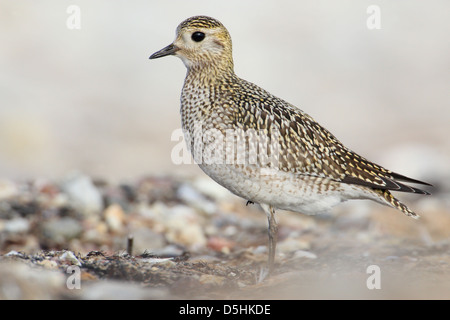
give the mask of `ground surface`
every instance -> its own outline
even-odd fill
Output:
[[[266,217],[257,205],[245,205],[247,201],[232,196],[207,178],[179,179],[164,177],[148,177],[117,185],[75,173],[61,181],[40,180],[23,182],[0,180],[0,299],[329,299],[450,299],[450,212],[446,195],[438,192],[430,197],[402,198],[423,217],[413,220],[394,210],[368,202],[352,202],[336,208],[333,215],[311,217],[285,212],[278,212],[279,234],[275,273],[269,277],[264,276],[267,250]],[[375,285],[381,289],[368,289]]]

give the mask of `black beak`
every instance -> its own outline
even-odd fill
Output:
[[[162,57],[169,55],[172,55],[179,50],[179,48],[173,44],[171,44],[156,52],[149,57],[149,59],[154,59]]]

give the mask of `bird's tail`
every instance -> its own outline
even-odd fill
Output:
[[[419,219],[419,215],[414,212],[410,209],[404,204],[394,197],[390,191],[389,190],[375,189],[374,190],[384,201],[384,203],[403,212],[406,215],[411,217],[415,219]]]

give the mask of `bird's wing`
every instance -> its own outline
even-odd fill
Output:
[[[332,177],[336,180],[345,183],[363,185],[371,188],[424,194],[430,194],[426,191],[412,187],[400,182],[406,182],[427,185],[431,184],[410,178],[388,170],[383,167],[368,160],[345,147],[337,138],[306,114],[300,113],[294,109],[290,115],[289,128],[289,141],[290,149],[300,148],[306,156],[303,160],[297,158],[296,165],[298,170],[308,173]]]
[[[242,79],[238,82],[241,87],[232,94],[229,101],[235,109],[233,113],[235,116],[233,125],[245,130],[252,129],[261,131],[270,136],[272,142],[277,142],[273,153],[277,154],[278,169],[296,174],[323,177],[327,177],[339,182],[360,185],[376,189],[400,191],[424,194],[429,192],[412,187],[400,182],[414,183],[426,185],[430,184],[395,173],[360,156],[344,146],[336,137],[301,110],[285,101],[272,95],[263,89]]]

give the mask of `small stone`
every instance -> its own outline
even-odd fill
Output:
[[[158,264],[167,268],[177,265],[175,264],[177,263],[173,262],[173,258],[144,258],[146,259],[142,259],[142,261],[150,265]]]
[[[105,221],[109,229],[113,232],[119,232],[123,230],[126,220],[126,216],[121,206],[117,204],[112,204],[105,209],[104,214]]]
[[[233,236],[237,234],[239,230],[238,229],[236,226],[232,225],[228,225],[228,227],[227,225],[223,231],[224,235],[229,236]]]
[[[1,226],[0,229],[6,232],[13,233],[25,233],[29,231],[30,225],[29,221],[27,219],[21,218],[12,218],[14,219],[4,221]]]
[[[65,251],[59,258],[60,261],[69,262],[71,263],[69,264],[80,266],[82,265],[81,262],[80,262],[72,251]]]
[[[303,250],[297,250],[294,254],[294,258],[299,258],[316,259],[317,257],[317,255],[311,252]]]
[[[42,224],[42,231],[44,236],[50,240],[61,244],[65,243],[69,240],[78,237],[82,233],[83,229],[79,221],[69,217],[65,217],[58,219],[54,219],[47,221]]]
[[[230,249],[234,248],[235,243],[225,238],[215,236],[209,238],[207,244],[208,247],[216,251],[222,252],[222,253],[226,254],[230,253]]]
[[[94,244],[101,245],[108,242],[109,241],[108,230],[106,223],[100,221],[100,222],[95,221],[95,224],[93,221],[89,221],[89,219],[85,219],[87,220],[84,220],[84,226],[87,227],[83,234],[83,238],[82,236],[83,241]]]
[[[170,178],[161,176],[159,177],[154,176],[150,177],[146,177],[140,180],[138,183],[136,190],[137,193],[136,200],[151,203],[158,202],[158,201],[167,203],[176,199],[175,192],[177,186],[177,182]]]
[[[217,211],[217,207],[213,202],[208,200],[201,194],[195,189],[186,183],[180,186],[177,191],[177,196],[191,206],[199,210],[208,214],[212,214]]]
[[[277,249],[281,252],[286,253],[293,252],[298,250],[302,250],[309,249],[310,247],[310,243],[300,238],[289,237],[283,241],[278,244]]]
[[[217,263],[221,261],[219,258],[209,255],[202,255],[198,256],[194,256],[189,259],[189,262],[193,264],[198,263]]]
[[[16,184],[8,180],[6,180],[0,179],[0,200],[3,200],[11,198],[19,194],[19,190]]]
[[[14,257],[25,258],[26,256],[26,255],[20,252],[14,251],[16,250],[12,250],[10,251],[6,254],[5,255],[5,256],[10,257]]]
[[[216,285],[219,286],[223,284],[225,280],[225,278],[221,276],[219,276],[208,274],[204,274],[200,276],[199,281],[202,284]]]
[[[53,183],[47,180],[41,179],[39,179],[34,182],[34,188],[41,194],[43,194],[49,197],[53,197],[57,196],[60,192],[60,189]]]
[[[154,231],[154,230],[141,226],[139,227],[132,227],[129,231],[133,236],[133,254],[139,254],[143,252],[148,251],[154,253],[160,248],[164,247],[165,243],[164,236],[160,233]]]
[[[259,245],[261,246],[256,247],[253,252],[255,254],[265,254],[269,251],[268,250],[267,246],[263,245]]]
[[[94,275],[88,272],[84,271],[82,271],[81,274],[81,282],[88,281],[94,281],[99,279]]]
[[[74,207],[82,212],[82,213],[87,214],[96,213],[101,211],[103,207],[103,201],[101,193],[98,189],[93,183],[90,177],[80,174],[73,174],[65,180],[62,186],[63,190],[67,193]]]
[[[136,207],[137,212],[142,216],[149,219],[156,220],[156,221],[163,220],[170,210],[170,209],[167,205],[162,202],[157,201],[150,206],[144,203],[142,203]]]
[[[192,203],[198,201],[204,200],[204,197],[196,190],[186,183],[182,183],[178,188],[176,193],[177,197],[189,203]]]
[[[39,262],[38,264],[46,268],[47,269],[57,269],[58,267],[58,265],[56,261],[46,259]]]
[[[177,246],[173,245],[168,245],[160,249],[153,250],[151,251],[155,256],[164,257],[177,257],[181,256],[184,252],[182,249]]]
[[[174,206],[169,212],[165,220],[166,234],[165,232],[166,239],[170,242],[181,244],[192,248],[195,247],[202,247],[206,245],[207,241],[199,222],[199,217],[191,208],[183,206]]]

